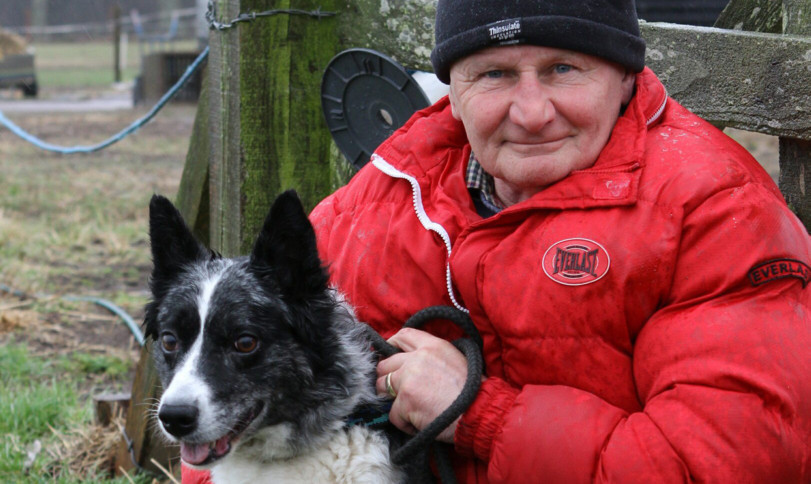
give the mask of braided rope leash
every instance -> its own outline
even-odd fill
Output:
[[[449,306],[432,306],[419,311],[407,320],[403,327],[420,328],[429,321],[441,319],[450,321],[458,326],[469,336],[451,343],[464,354],[467,360],[467,378],[460,394],[445,411],[427,426],[418,432],[402,446],[392,453],[392,463],[402,466],[411,460],[420,457],[427,463],[428,450],[433,446],[440,477],[444,484],[455,482],[455,475],[446,449],[437,445],[436,439],[441,432],[449,426],[467,410],[475,399],[479,390],[484,369],[482,353],[482,339],[468,314]],[[403,351],[387,342],[375,331],[369,327],[368,332],[376,351],[386,358]]]

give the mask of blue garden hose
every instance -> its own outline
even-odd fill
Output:
[[[68,301],[87,302],[91,302],[108,310],[120,318],[128,327],[139,344],[140,346],[144,346],[145,341],[142,332],[132,317],[121,308],[108,300],[94,297],[78,296],[65,296],[62,298]]]
[[[145,345],[145,339],[139,327],[132,317],[121,308],[108,300],[94,297],[78,296],[63,296],[62,299],[74,302],[91,302],[108,310],[120,318],[128,327],[141,347]],[[49,297],[48,295],[40,294],[30,295],[0,283],[0,291],[7,293],[20,298],[31,298],[36,299]]]

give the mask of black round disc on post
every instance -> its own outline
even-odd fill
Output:
[[[394,60],[374,50],[357,48],[344,51],[335,56],[328,65],[322,79],[321,90],[322,107],[327,125],[337,146],[350,163],[359,169],[368,162],[375,149],[417,111],[430,105],[428,98],[415,80]]]

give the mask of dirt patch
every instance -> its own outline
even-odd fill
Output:
[[[51,298],[23,300],[5,297],[0,299],[0,308],[34,306],[39,309],[14,309],[0,310],[0,345],[11,341],[25,343],[31,354],[50,359],[61,357],[71,360],[80,355],[83,359],[76,362],[86,366],[81,370],[87,374],[86,385],[87,389],[93,388],[97,391],[109,391],[128,390],[134,375],[134,367],[139,355],[139,346],[133,333],[120,318],[89,302],[78,303]],[[95,358],[99,359],[95,366],[87,361]],[[113,362],[117,366],[111,370],[105,367]]]

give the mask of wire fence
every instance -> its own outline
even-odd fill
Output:
[[[123,33],[138,37],[139,29],[151,32],[160,32],[169,30],[172,22],[178,22],[177,38],[190,39],[197,37],[196,26],[199,12],[194,7],[163,12],[140,15],[136,10],[124,13],[119,20]],[[116,27],[114,18],[105,21],[41,26],[3,26],[3,29],[13,32],[33,41],[46,41],[80,39],[85,39],[89,37],[104,37],[113,35]]]

